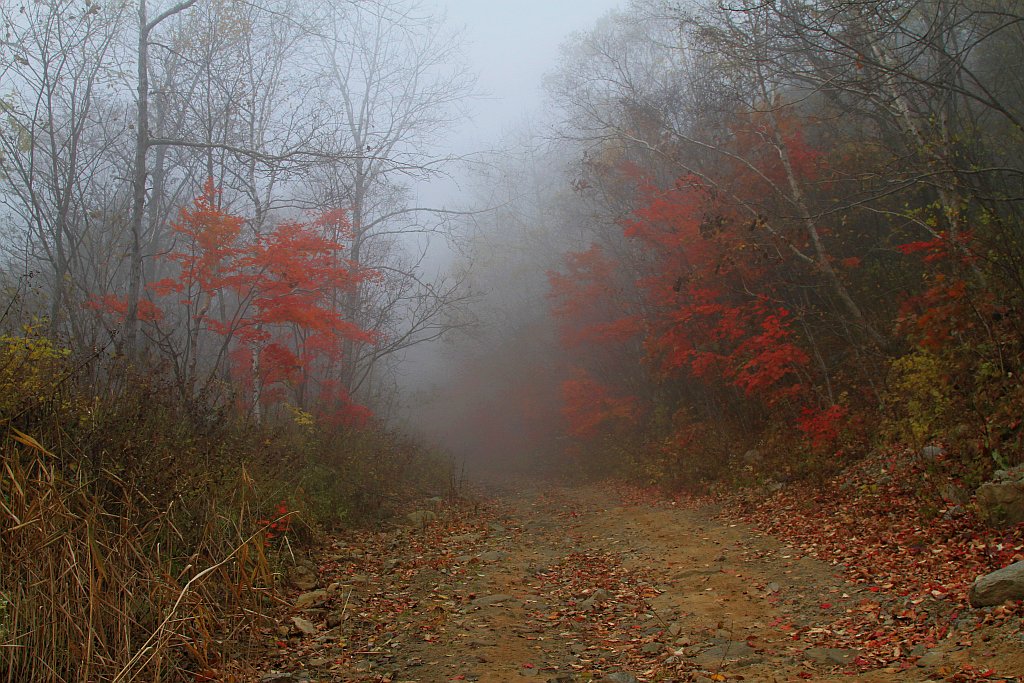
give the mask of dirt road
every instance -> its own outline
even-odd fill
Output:
[[[919,646],[883,663],[852,647],[829,647],[827,635],[849,625],[849,615],[867,616],[882,629],[894,618],[873,592],[845,582],[837,570],[743,527],[716,520],[708,510],[686,510],[667,505],[622,505],[615,493],[592,487],[525,492],[507,490],[493,504],[421,511],[416,523],[397,529],[338,540],[315,564],[320,587],[294,596],[297,606],[282,617],[276,652],[261,674],[264,681],[555,681],[562,683],[577,681],[881,681],[982,680],[967,672],[994,669],[984,680],[1007,680],[1024,671],[1024,647],[1017,632],[951,633],[931,648]]]

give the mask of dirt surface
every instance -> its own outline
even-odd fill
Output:
[[[313,580],[291,596],[294,607],[281,615],[274,649],[257,681],[294,681],[601,681],[846,681],[1013,680],[1024,671],[1024,645],[1019,628],[981,627],[969,618],[929,648],[920,646],[881,663],[852,648],[828,648],[823,637],[849,614],[866,614],[882,628],[894,618],[878,595],[844,580],[838,569],[806,557],[742,525],[722,522],[709,509],[681,509],[671,505],[623,504],[613,492],[593,487],[503,491],[493,503],[447,507],[436,501],[403,527],[339,539],[312,563]]]

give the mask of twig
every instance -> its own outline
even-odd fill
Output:
[[[129,675],[139,661],[145,657],[147,661],[156,655],[152,645],[155,639],[161,637],[166,626],[171,622],[183,600],[194,584],[226,564],[246,545],[255,538],[261,532],[256,532],[238,546],[227,556],[219,562],[203,570],[190,579],[181,590],[175,602],[161,623],[153,632],[139,650],[119,672],[113,679],[111,683],[119,683],[126,680],[130,680]]]

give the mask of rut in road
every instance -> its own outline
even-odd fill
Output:
[[[383,532],[361,534],[335,542],[315,563],[321,588],[304,592],[279,626],[279,648],[266,666],[263,681],[559,681],[662,681],[939,680],[973,658],[995,656],[1007,671],[1024,671],[1024,655],[1010,643],[987,643],[990,653],[951,644],[924,653],[912,668],[874,667],[855,649],[822,646],[815,634],[826,632],[836,616],[874,604],[865,588],[845,582],[834,568],[805,557],[746,527],[717,520],[706,510],[679,509],[669,505],[622,505],[611,491],[590,487],[506,492],[492,504],[419,512],[414,525]]]

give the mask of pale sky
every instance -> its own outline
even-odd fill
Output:
[[[502,132],[538,111],[543,100],[542,84],[544,75],[554,69],[559,59],[559,47],[572,33],[590,29],[598,19],[610,10],[625,5],[626,0],[428,0],[446,12],[450,28],[463,30],[467,43],[466,52],[473,70],[479,75],[478,88],[491,96],[472,104],[476,114],[472,123],[458,134],[458,152],[495,145]]]

